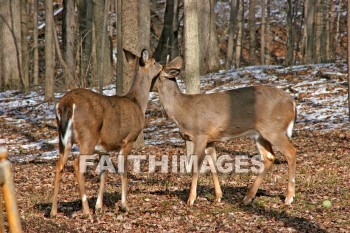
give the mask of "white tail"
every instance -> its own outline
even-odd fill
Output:
[[[214,161],[216,160],[216,153],[214,143],[219,140],[242,136],[253,135],[264,164],[264,169],[260,172],[243,201],[246,204],[251,202],[262,182],[264,176],[271,168],[274,162],[275,158],[271,145],[273,145],[286,156],[289,168],[289,174],[288,191],[285,202],[288,205],[292,203],[295,191],[296,150],[289,141],[296,116],[295,105],[290,95],[283,91],[273,87],[267,86],[258,86],[242,88],[218,93],[189,95],[181,93],[175,79],[178,74],[183,62],[181,57],[177,57],[163,68],[157,81],[157,87],[160,97],[161,102],[169,117],[173,119],[177,125],[183,138],[194,142],[194,155],[198,156],[198,166],[200,166],[204,158],[206,149]],[[193,171],[192,181],[188,203],[188,205],[193,205],[196,198],[196,193],[198,173]],[[221,201],[222,193],[216,173],[212,173],[215,187],[216,201]]]
[[[122,207],[127,208],[127,199],[126,201],[127,190],[126,157],[132,149],[133,144],[142,130],[144,125],[144,115],[147,107],[149,91],[151,86],[152,79],[158,75],[163,67],[153,59],[149,57],[147,50],[143,50],[141,58],[137,57],[128,51],[124,51],[127,59],[134,69],[132,86],[129,92],[124,96],[105,96],[86,89],[76,89],[65,94],[56,106],[56,111],[59,135],[59,159],[57,163],[52,209],[51,210],[51,216],[57,215],[57,200],[61,175],[63,169],[71,150],[73,143],[77,143],[80,150],[80,155],[93,155],[96,145],[106,151],[117,151],[124,156],[124,172],[121,174],[122,178]],[[86,195],[83,174],[79,168],[79,157],[76,157],[74,164],[75,173],[77,177],[83,206],[83,215],[91,218]],[[96,210],[102,209],[103,192],[106,175],[106,172],[101,172],[100,188],[96,204]]]

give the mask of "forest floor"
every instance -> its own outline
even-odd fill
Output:
[[[253,67],[216,73],[202,77],[201,87],[203,91],[210,92],[258,84],[274,85],[291,93],[298,105],[298,118],[293,134],[292,143],[298,150],[297,159],[296,194],[294,203],[287,207],[283,203],[287,187],[287,173],[288,169],[285,157],[276,151],[277,159],[272,169],[266,176],[257,196],[251,204],[243,206],[242,201],[256,174],[232,172],[218,175],[223,192],[222,203],[214,203],[215,194],[210,174],[202,174],[199,179],[198,197],[193,207],[186,206],[191,178],[191,174],[147,172],[146,164],[142,164],[142,173],[134,172],[130,163],[128,200],[130,209],[127,213],[119,209],[121,193],[120,176],[109,172],[105,193],[103,213],[93,213],[98,190],[99,176],[90,167],[85,174],[86,187],[93,223],[82,217],[81,202],[72,164],[74,155],[70,157],[64,170],[59,197],[58,217],[51,219],[50,215],[55,169],[57,158],[57,131],[54,114],[55,104],[43,103],[43,94],[39,91],[24,95],[14,91],[0,92],[0,145],[8,147],[22,224],[24,232],[190,232],[350,232],[350,177],[349,173],[350,161],[350,130],[347,113],[346,67],[342,65],[327,64],[311,66],[296,66],[289,68],[279,66],[263,67]],[[133,151],[132,155],[155,155],[159,161],[163,155],[180,156],[185,154],[184,144],[174,123],[166,118],[159,103],[158,95],[152,92],[146,116],[145,139],[146,145],[138,150]],[[217,144],[218,156],[229,155],[233,158],[243,156],[252,157],[258,153],[253,142],[247,138],[238,138],[234,140]],[[333,205],[326,209],[322,204],[324,200],[330,200]],[[105,90],[105,94],[113,94],[114,90]],[[183,82],[179,80],[180,85],[183,89]],[[63,94],[56,94],[58,99]]]

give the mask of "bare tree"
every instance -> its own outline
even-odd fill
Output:
[[[63,0],[63,8],[64,6],[63,15],[62,31],[63,39],[63,45],[64,55],[65,61],[67,65],[68,71],[71,75],[75,73],[75,35],[76,31],[75,8],[75,1],[69,0]],[[68,75],[66,75],[65,78],[65,85],[68,89],[69,88],[76,86],[76,85],[73,80],[69,80]]]
[[[339,6],[337,15],[336,30],[335,42],[336,46],[336,50],[337,56],[340,56],[341,51],[340,42],[340,21],[342,9],[342,0],[339,0]]]
[[[265,44],[266,35],[265,31],[266,23],[266,13],[265,15],[266,9],[266,0],[262,0],[261,3],[262,14],[261,19],[261,33],[260,37],[261,43],[261,64],[264,65],[265,63],[265,50],[266,42]]]
[[[313,63],[314,61],[314,33],[314,24],[315,4],[315,0],[307,0],[309,1],[305,1],[305,12],[304,10],[305,17],[304,38],[304,48],[305,52],[304,57],[304,63]]]
[[[236,41],[235,54],[235,59],[234,64],[235,68],[239,68],[240,66],[242,50],[243,42],[244,21],[244,0],[237,0],[241,2],[238,5],[238,24]]]
[[[23,87],[24,91],[27,92],[29,91],[29,84],[30,86],[29,77],[29,60],[28,39],[28,25],[29,21],[28,14],[28,1],[24,0],[21,0],[20,10],[21,14],[20,13],[21,21],[21,43],[22,63],[22,69],[21,69],[23,81],[24,86]]]
[[[322,33],[322,7],[321,0],[316,0],[316,4],[315,7],[316,11],[315,16],[315,43],[314,56],[314,60],[313,62],[319,63],[321,60],[321,43],[322,37],[321,39]]]
[[[186,93],[193,94],[200,93],[200,69],[199,58],[200,54],[199,50],[198,31],[198,19],[197,0],[184,0],[184,26],[185,48],[185,62],[186,84]],[[186,141],[186,146],[187,154],[190,155],[193,153],[193,143]]]
[[[248,20],[249,36],[249,63],[250,65],[254,65],[256,62],[256,58],[255,60],[256,54],[255,56],[256,42],[256,20],[255,16],[256,10],[257,0],[249,0],[249,16]]]
[[[38,0],[34,0],[34,4],[33,17],[34,17],[33,24],[33,48],[34,52],[33,57],[33,67],[34,65],[33,72],[33,85],[36,86],[39,84],[39,58],[38,39]]]
[[[294,45],[293,40],[293,4],[292,0],[288,0],[287,3],[288,3],[287,16],[287,34],[286,53],[286,63],[287,65],[291,65],[293,60]]]
[[[350,45],[350,26],[350,1],[348,1],[347,8],[347,32],[348,36],[347,38],[348,50],[347,48],[348,56],[347,62],[348,68],[348,105],[349,121],[350,123]]]
[[[55,62],[54,42],[53,33],[53,1],[51,0],[46,0],[45,3],[45,16],[46,14],[45,21],[45,101],[53,101],[54,99],[55,76],[55,70],[54,72]]]
[[[179,54],[178,35],[178,30],[179,24],[178,26],[179,8],[178,6],[180,1],[176,0],[166,0],[166,6],[164,16],[164,24],[162,32],[157,46],[155,51],[155,55],[156,60],[162,63],[166,63],[168,55],[170,60],[174,58]]]
[[[229,25],[229,36],[228,40],[227,57],[226,61],[225,66],[226,69],[230,69],[232,64],[233,58],[234,47],[235,37],[236,35],[236,39],[237,41],[236,31],[238,12],[240,1],[241,0],[231,0],[230,20]]]
[[[269,65],[270,65],[271,61],[270,51],[271,37],[270,23],[271,7],[271,0],[267,0],[266,9],[266,47],[267,51],[266,52],[266,64]]]

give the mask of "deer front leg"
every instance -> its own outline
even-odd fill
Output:
[[[93,220],[89,210],[89,207],[86,194],[85,186],[84,175],[80,170],[80,165],[79,167],[80,161],[79,163],[80,157],[80,156],[76,158],[74,162],[74,168],[75,174],[77,178],[78,183],[81,197],[82,201],[83,213],[83,217],[85,218],[89,218],[91,221],[92,222]]]
[[[215,201],[219,203],[221,202],[222,195],[222,191],[220,185],[218,177],[218,173],[217,168],[215,164],[217,159],[217,156],[214,143],[208,143],[207,147],[206,152],[210,154],[215,167],[215,171],[216,172],[212,171],[212,175],[215,191]]]
[[[122,210],[127,211],[129,210],[129,207],[127,201],[127,193],[128,189],[127,176],[127,167],[128,165],[127,156],[130,152],[132,149],[133,144],[132,143],[128,143],[120,152],[120,155],[122,159],[122,161],[119,160],[118,162],[121,162],[122,170],[118,172],[121,174],[122,191],[121,204],[121,206]]]
[[[207,138],[205,137],[198,137],[193,140],[194,146],[194,151],[193,155],[191,155],[193,160],[192,169],[192,180],[191,184],[189,197],[187,203],[188,206],[192,206],[197,196],[197,187],[198,177],[201,167],[203,161],[205,156],[205,149],[207,145]]]
[[[65,165],[68,158],[69,152],[70,154],[71,146],[69,145],[67,145],[66,149],[65,147],[63,154],[61,151],[60,153],[58,161],[56,167],[56,172],[54,184],[54,192],[53,197],[52,206],[50,214],[51,219],[57,215],[57,209],[58,195],[62,173]]]

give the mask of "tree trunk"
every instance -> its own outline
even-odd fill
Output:
[[[240,0],[231,0],[230,20],[229,25],[229,36],[228,40],[227,57],[226,61],[225,66],[226,69],[230,69],[233,63],[234,49],[235,43],[235,35],[236,37],[236,41],[237,39],[236,31],[238,12]]]
[[[236,69],[240,67],[241,58],[243,42],[243,38],[244,22],[244,1],[242,0],[237,0],[241,2],[238,5],[238,21],[237,36],[236,41],[235,56],[235,60],[234,65]]]
[[[200,58],[199,56],[200,62],[200,74],[204,74],[213,71],[217,71],[219,68],[219,56],[217,35],[216,24],[216,19],[214,10],[215,0],[211,0],[209,1],[201,1],[200,4],[197,4],[198,12],[201,12],[198,16],[199,28],[198,34],[199,38],[199,42],[200,50],[199,48]]]
[[[265,63],[265,40],[266,36],[265,34],[266,18],[265,14],[266,8],[266,0],[262,0],[261,3],[262,12],[261,25],[261,33],[260,37],[261,41],[261,65],[264,65]]]
[[[123,73],[124,75],[123,68],[123,47],[122,22],[122,0],[116,0],[117,2],[117,52],[117,65],[116,90],[116,94],[120,96],[124,94],[125,93],[124,88],[125,84],[124,83],[124,78]]]
[[[293,54],[294,50],[293,41],[293,13],[292,15],[293,9],[293,5],[292,0],[288,0],[287,3],[288,3],[287,16],[287,34],[286,53],[286,63],[287,65],[291,65],[293,60]]]
[[[348,1],[347,8],[347,32],[348,36],[347,38],[348,50],[348,57],[347,61],[348,69],[348,105],[349,123],[350,121],[350,35],[349,37],[350,33],[350,1]]]
[[[76,29],[75,10],[75,6],[74,1],[70,0],[63,0],[63,5],[64,9],[63,13],[63,17],[62,32],[63,42],[64,58],[67,65],[68,71],[71,74],[75,74],[75,35]],[[69,80],[69,75],[65,75],[65,84],[66,88],[69,88],[76,87],[78,83],[74,83],[74,80]],[[71,76],[75,78],[75,75]]]
[[[164,16],[164,24],[162,32],[156,49],[154,55],[155,59],[160,62],[164,64],[167,62],[167,58],[169,55],[169,61],[176,57],[179,53],[178,40],[178,12],[178,0],[167,0],[166,5]]]
[[[34,65],[33,72],[33,85],[36,86],[39,84],[39,59],[38,40],[38,0],[34,0],[34,7],[33,18],[34,16],[33,25],[33,48],[34,52],[33,57],[33,67]]]
[[[269,0],[267,0],[266,9],[266,15],[267,13],[266,20],[266,49],[267,47],[266,56],[266,64],[269,65],[270,65],[271,61],[270,51],[271,37],[270,23],[271,7],[271,1]]]
[[[184,26],[185,48],[185,62],[186,84],[186,93],[193,94],[200,93],[200,67],[199,60],[200,54],[199,49],[198,26],[198,21],[197,0],[184,0]],[[193,142],[186,141],[186,147],[187,155],[193,155]]]
[[[322,9],[321,0],[316,0],[316,4],[315,7],[316,11],[315,16],[315,41],[314,62],[319,63],[320,63],[321,59],[320,60],[321,52],[321,45],[322,27]]]
[[[0,88],[3,89],[10,89],[8,88],[16,89],[24,87],[24,83],[22,78],[21,67],[22,60],[21,41],[21,30],[20,11],[20,7],[19,0],[12,1],[3,1],[0,5],[0,47],[1,83]]]
[[[305,48],[305,53],[304,60],[305,64],[314,63],[314,36],[314,25],[315,5],[315,0],[308,0],[310,1],[305,1],[305,20],[306,18],[305,27],[305,44],[304,42]]]
[[[138,29],[139,35],[138,34],[139,42],[139,48],[141,52],[144,49],[150,50],[150,31],[151,25],[150,4],[150,0],[138,0],[138,25],[139,31]]]
[[[256,0],[249,0],[249,17],[248,21],[249,35],[249,64],[251,65],[255,65],[256,63],[256,56],[255,52],[256,46],[256,20],[255,16],[256,8]]]
[[[102,81],[102,85],[111,83],[112,78],[111,55],[110,45],[107,32],[103,35],[106,25],[104,22],[105,8],[105,1],[109,0],[102,1],[98,0],[93,0],[93,4],[92,8],[93,12],[94,35],[94,41],[95,53],[96,59],[93,66],[94,70],[93,72],[96,80],[95,81],[97,85],[97,79],[100,87],[101,85],[100,79]]]
[[[29,58],[28,41],[27,36],[28,38],[28,24],[29,20],[28,15],[28,1],[26,0],[21,0],[21,4],[20,9],[21,13],[20,18],[21,16],[21,46],[22,52],[21,50],[22,56],[22,67],[21,72],[22,70],[23,84],[24,82],[23,90],[28,93],[30,84],[29,79]]]
[[[342,0],[340,0],[339,3],[339,10],[337,15],[336,30],[336,38],[335,42],[336,46],[336,55],[337,53],[336,58],[337,58],[341,55],[340,38],[340,22],[342,6]]]
[[[46,14],[45,21],[45,101],[54,101],[54,96],[55,76],[54,72],[55,60],[54,61],[55,55],[54,51],[55,45],[54,47],[53,28],[53,4],[52,0],[46,0],[45,3],[45,16]]]
[[[333,41],[334,37],[334,27],[335,17],[334,10],[335,12],[334,5],[334,0],[330,0],[330,9],[328,25],[327,34],[327,43],[326,48],[327,46],[327,60],[329,61],[333,61],[334,59],[334,45]]]

